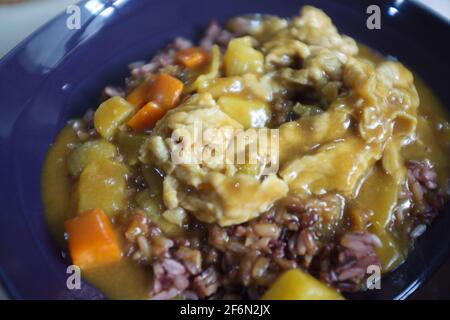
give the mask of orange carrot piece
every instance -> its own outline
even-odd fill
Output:
[[[97,208],[85,212],[71,219],[67,220],[64,224],[68,239],[68,244],[70,255],[74,264],[80,267],[80,269],[84,270],[112,263],[120,260],[122,256],[118,240],[113,230],[112,224],[107,216],[102,209]]]
[[[162,108],[167,110],[177,105],[181,96],[183,88],[183,83],[176,78],[164,73],[160,73],[154,80],[151,85],[148,92],[148,101],[152,101],[158,104]]]
[[[175,56],[175,61],[179,64],[186,68],[195,68],[199,67],[204,64],[207,60],[208,56],[207,52],[203,49],[198,47],[190,47],[192,48],[188,48],[178,51]]]
[[[157,121],[163,117],[166,111],[153,102],[149,102],[141,108],[127,123],[128,127],[136,131],[143,131],[148,129],[153,128]]]
[[[151,83],[147,80],[146,80],[140,84],[135,88],[126,96],[126,100],[135,106],[139,108],[143,106],[144,104],[148,102],[147,98],[149,89],[150,89]]]

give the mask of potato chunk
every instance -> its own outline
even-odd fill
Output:
[[[277,279],[263,296],[262,300],[342,300],[345,298],[335,290],[328,287],[310,275],[298,269],[291,269],[283,274]]]
[[[99,134],[103,137],[108,140],[112,140],[119,126],[127,120],[135,111],[135,107],[124,99],[120,97],[116,96],[109,99],[102,103],[96,111],[94,118],[94,125]]]
[[[225,71],[227,76],[242,75],[248,73],[263,73],[263,68],[264,58],[262,53],[252,47],[251,38],[247,37],[232,39],[229,44],[226,52],[224,56],[224,61]]]
[[[267,103],[263,101],[251,99],[247,99],[237,96],[231,95],[227,95],[219,98],[218,103],[222,111],[235,120],[242,124],[245,129],[252,128],[258,128],[265,127],[267,123],[271,117],[271,112],[269,107]]]
[[[117,151],[115,146],[107,141],[103,139],[98,140],[90,141],[84,143],[80,145],[71,152],[68,158],[67,166],[69,171],[71,175],[75,177],[79,176],[83,169],[90,163],[100,159],[112,159],[116,155]]]
[[[104,210],[107,215],[114,215],[127,207],[126,184],[126,176],[127,170],[124,165],[105,159],[99,159],[89,164],[88,164],[82,172],[79,179],[78,186],[78,213],[84,212],[96,208],[100,208]]]

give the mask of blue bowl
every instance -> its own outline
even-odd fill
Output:
[[[282,1],[240,0],[214,1],[205,0],[175,1],[90,0],[81,2],[81,30],[69,30],[66,25],[67,14],[61,14],[32,35],[0,61],[0,279],[12,298],[33,299],[91,299],[104,298],[99,291],[84,283],[81,290],[67,290],[66,261],[51,238],[44,220],[40,191],[41,168],[47,149],[68,119],[82,115],[86,109],[97,105],[100,91],[107,84],[120,84],[127,73],[127,64],[132,61],[150,58],[158,49],[178,35],[196,39],[212,17],[222,21],[239,14],[260,12],[288,16],[296,15],[303,4],[312,4],[326,10],[341,31],[387,55],[395,56],[422,76],[444,104],[450,107],[450,92],[447,79],[450,73],[449,25],[429,12],[408,1],[352,1],[348,0],[316,1],[286,0]],[[450,216],[447,208],[418,242],[415,249],[404,264],[383,279],[381,289],[358,294],[354,298],[387,299],[402,299],[412,293],[442,262],[448,255],[450,247]],[[382,10],[381,30],[367,30],[366,25],[366,8],[375,2]]]

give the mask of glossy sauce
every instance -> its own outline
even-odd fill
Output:
[[[73,186],[73,182],[67,170],[67,158],[72,146],[81,142],[69,124],[60,133],[48,154],[44,165],[42,179],[42,192],[47,222],[51,232],[62,248],[65,247],[63,222],[74,215],[74,206],[70,199]],[[449,178],[449,164],[447,159],[450,149],[450,126],[447,120],[447,112],[419,77],[415,76],[415,83],[421,100],[419,110],[420,115],[417,130],[417,141],[403,148],[403,155],[405,160],[412,159],[416,160],[429,159],[434,165],[441,185],[446,185]],[[82,276],[110,298],[117,299],[145,299],[148,295],[151,278],[149,269],[138,265],[130,259],[122,259],[120,263],[83,272]],[[393,208],[389,205],[396,202],[397,195],[389,192],[390,177],[382,172],[378,165],[365,177],[356,200],[361,201],[365,206],[373,211],[378,221],[385,221],[387,225],[391,218]],[[369,230],[378,234],[386,245],[378,251],[385,272],[391,270],[403,262],[410,248],[410,243],[398,238],[390,232],[384,232],[386,225],[373,224]],[[373,61],[380,62],[383,58],[374,53],[366,47],[360,45],[360,55]]]
[[[51,233],[63,250],[65,250],[66,244],[64,237],[64,221],[68,219],[74,215],[75,209],[71,202],[72,181],[67,168],[67,157],[71,150],[70,146],[80,142],[71,125],[67,125],[59,134],[48,154],[43,168],[42,183],[42,195],[45,211],[47,223]],[[128,259],[122,259],[119,263],[82,272],[82,277],[106,294],[110,299],[145,299],[148,293],[151,278],[149,271]]]

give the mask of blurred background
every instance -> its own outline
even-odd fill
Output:
[[[30,34],[53,17],[66,10],[66,7],[79,1],[77,0],[0,0],[0,59]],[[450,259],[431,279],[426,285],[418,290],[412,297],[414,299],[428,299],[433,298],[446,299],[450,299]],[[406,0],[418,2],[427,7],[441,17],[450,21],[450,0]],[[7,295],[2,289],[0,283],[0,300],[7,299]]]

